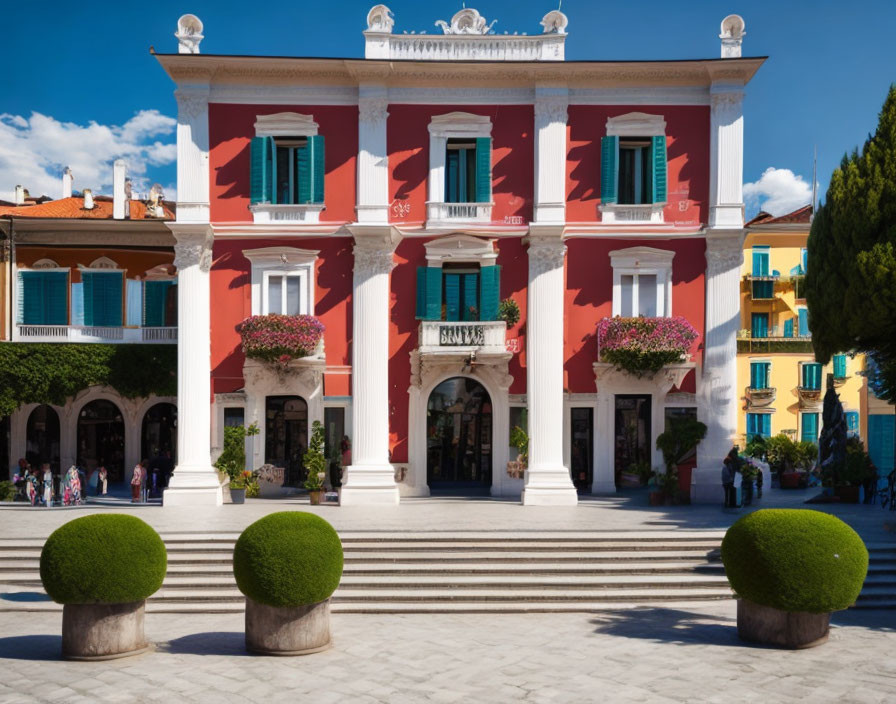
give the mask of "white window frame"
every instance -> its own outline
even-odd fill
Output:
[[[632,302],[632,317],[637,317],[638,303],[638,275],[656,275],[656,317],[672,317],[672,267],[675,251],[646,247],[633,247],[628,249],[610,251],[610,255],[613,272],[613,291],[612,316],[624,315],[621,309],[622,303],[622,275],[633,275]]]
[[[471,140],[478,138],[491,138],[493,126],[490,117],[463,112],[452,112],[433,116],[428,127],[430,135],[429,146],[429,162],[427,212],[427,227],[450,226],[462,221],[486,224],[490,223],[493,203],[445,204],[447,146],[449,139],[458,139]]]
[[[634,112],[608,118],[606,124],[606,135],[620,137],[639,137],[650,138],[656,136],[666,136],[666,123],[664,116],[639,112]],[[637,222],[655,224],[664,223],[663,209],[668,201],[645,204],[622,204],[616,203],[602,204],[598,207],[602,214],[602,222],[607,223],[623,222],[628,223]],[[617,153],[617,167],[620,161]],[[617,193],[620,191],[617,179]]]
[[[254,125],[256,137],[281,137],[304,138],[318,135],[319,126],[310,115],[291,112],[283,112],[267,115],[257,115]],[[324,203],[288,204],[257,203],[249,206],[255,223],[266,224],[274,222],[291,222],[315,224],[320,223],[320,213],[325,207]]]
[[[263,315],[268,313],[268,281],[271,275],[298,276],[302,282],[300,289],[300,314],[314,315],[315,299],[315,266],[320,251],[285,247],[270,247],[244,250],[243,255],[250,261],[251,271],[251,315]],[[305,301],[305,310],[302,309],[302,301]],[[284,297],[287,286],[283,286]]]

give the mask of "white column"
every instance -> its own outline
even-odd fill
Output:
[[[529,463],[522,498],[523,505],[573,505],[577,503],[577,495],[568,470],[563,464],[563,425],[564,403],[563,367],[564,347],[564,260],[566,249],[558,231],[552,236],[530,236],[528,252],[529,268],[527,318],[527,395],[529,410]]]
[[[378,237],[357,236],[354,249],[352,373],[352,465],[346,469],[346,480],[341,493],[341,505],[398,504],[399,491],[394,479],[394,470],[389,460],[389,387],[388,383],[390,274],[393,264],[394,244]]]
[[[538,223],[565,223],[567,131],[568,91],[566,87],[556,87],[536,86],[535,105],[535,186],[534,221]]]
[[[357,166],[357,222],[362,223],[388,223],[389,215],[389,178],[387,144],[387,129],[388,105],[387,88],[382,85],[368,85],[362,84],[359,88],[359,152]]]
[[[710,204],[709,227],[742,229],[744,222],[744,208],[742,191],[743,171],[743,84],[717,83],[711,85],[710,182]]]
[[[209,89],[207,84],[181,84],[175,92],[178,108],[177,137],[177,222],[209,222],[209,143],[208,120],[208,99]]]
[[[177,465],[163,497],[164,506],[199,505],[222,505],[222,493],[217,473],[211,462],[210,407],[210,305],[209,274],[212,258],[212,231],[208,223],[168,223],[176,239],[174,263],[178,271],[178,391]]]

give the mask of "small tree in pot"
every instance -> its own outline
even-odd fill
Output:
[[[75,519],[63,525],[50,535],[41,551],[40,574],[44,589],[55,602],[63,604],[62,651],[63,658],[77,660],[106,660],[142,653],[149,648],[144,635],[145,600],[161,587],[167,568],[167,557],[164,543],[153,528],[135,516],[115,514],[98,514]]]
[[[343,567],[343,552],[339,536],[330,524],[314,514],[301,512],[277,512],[258,520],[243,531],[235,546],[233,560],[234,575],[239,589],[246,597],[246,647],[251,652],[274,655],[302,655],[326,649],[330,643],[329,599],[339,584]]]
[[[703,423],[692,418],[683,417],[669,419],[669,429],[657,436],[656,443],[656,448],[662,452],[668,478],[663,484],[667,497],[675,502],[681,499],[680,495],[689,491],[690,479],[690,471],[687,476],[687,490],[679,484],[678,464],[688,455],[705,436],[707,431],[707,426]],[[675,480],[670,480],[674,474]]]
[[[324,488],[323,483],[326,476],[327,460],[325,453],[325,443],[323,426],[320,421],[315,420],[312,425],[312,431],[309,446],[303,457],[303,461],[307,474],[304,486],[309,492],[310,501],[312,505],[319,505]]]
[[[868,551],[858,534],[840,519],[822,512],[802,509],[765,509],[746,515],[729,528],[722,543],[721,554],[727,576],[738,598],[738,635],[745,640],[789,648],[807,648],[827,641],[831,612],[848,608],[854,603],[862,588],[868,568]]]
[[[507,466],[507,472],[509,477],[518,479],[523,478],[528,462],[528,449],[529,439],[527,433],[520,426],[514,426],[510,432],[509,445],[517,449],[518,454],[515,460],[508,461]]]

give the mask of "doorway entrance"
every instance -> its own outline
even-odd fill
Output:
[[[483,386],[472,378],[454,377],[441,382],[430,394],[427,407],[427,480],[431,492],[471,495],[488,495],[492,482],[492,410],[491,399]]]
[[[125,447],[125,430],[121,412],[113,402],[106,400],[96,400],[85,405],[80,411],[77,424],[77,455],[76,460],[89,476],[101,462],[105,464],[109,483],[123,482],[125,476],[124,469]]]
[[[651,464],[652,449],[651,444],[651,395],[615,395],[615,428],[614,463],[616,484],[617,488],[625,488],[642,486],[652,469]]]
[[[266,400],[265,427],[265,463],[284,468],[284,486],[298,487],[305,478],[303,463],[303,457],[308,445],[308,409],[306,401],[298,396],[268,396]]]
[[[54,475],[59,473],[60,422],[57,412],[48,405],[40,405],[33,409],[28,418],[26,430],[26,459],[33,468],[39,469],[43,463],[50,462]]]
[[[570,422],[571,439],[570,450],[570,469],[572,481],[578,492],[583,493],[590,492],[593,479],[593,459],[594,455],[593,436],[593,408],[586,407],[584,408],[572,408]]]
[[[170,403],[158,403],[153,406],[145,413],[142,424],[141,457],[150,459],[163,456],[167,451],[172,459],[176,459],[177,417],[177,407]]]

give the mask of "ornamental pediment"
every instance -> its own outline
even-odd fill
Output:
[[[467,235],[452,235],[429,241],[425,245],[427,263],[431,266],[439,266],[442,261],[456,261],[483,262],[487,260],[494,260],[498,257],[494,245],[495,239],[485,239]]]

